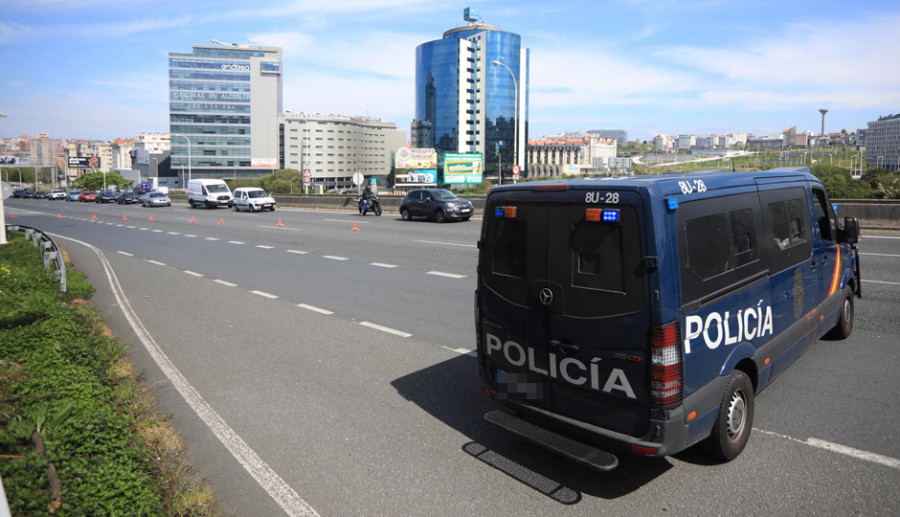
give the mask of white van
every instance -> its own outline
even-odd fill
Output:
[[[213,208],[224,206],[231,208],[233,205],[233,199],[231,191],[225,182],[219,179],[193,179],[188,182],[188,202],[192,208],[202,207]]]
[[[244,187],[235,189],[233,193],[234,199],[234,208],[236,212],[245,209],[252,212],[268,209],[275,212],[276,206],[276,201],[264,189],[255,187]]]

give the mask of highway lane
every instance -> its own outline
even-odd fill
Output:
[[[21,211],[19,221],[92,242],[107,256],[137,314],[173,362],[243,440],[308,504],[322,515],[377,514],[453,515],[510,513],[518,515],[671,514],[896,514],[900,469],[883,459],[900,458],[896,386],[899,288],[895,272],[900,264],[900,240],[863,238],[862,248],[866,296],[857,302],[857,328],[849,341],[821,341],[758,398],[755,432],[745,453],[732,463],[711,465],[694,450],[658,461],[626,457],[614,474],[596,474],[500,433],[479,419],[493,405],[480,394],[472,357],[451,349],[473,346],[471,312],[475,251],[478,224],[434,225],[320,212],[279,211],[269,215],[180,209],[152,210],[159,226],[130,217],[136,228],[55,217],[56,205],[43,216]],[[284,513],[153,369],[137,341],[131,349],[189,443],[192,459],[217,490],[225,508],[237,515],[276,515]],[[104,293],[102,271],[89,273],[99,289],[96,301],[110,314],[116,329],[124,329],[115,301]],[[97,268],[96,261],[76,243],[62,242],[83,269]],[[368,320],[412,334],[407,338],[359,325]],[[274,216],[296,231],[263,228]],[[94,208],[100,217],[122,218],[111,206]],[[391,295],[371,298],[357,289],[361,284]],[[43,203],[24,199],[14,208],[34,210]],[[461,279],[428,275],[432,270],[468,275]],[[299,302],[330,309],[330,315],[298,307]],[[441,304],[430,302],[421,293],[439,291]],[[71,208],[73,218],[92,207]],[[821,440],[846,448],[830,451]],[[369,223],[351,233],[353,221]],[[374,262],[398,265],[394,269],[370,265]],[[253,290],[280,296],[272,300]]]

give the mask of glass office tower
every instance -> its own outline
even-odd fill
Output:
[[[504,176],[509,176],[516,148],[520,167],[524,167],[525,148],[527,137],[529,50],[521,47],[521,37],[468,17],[468,25],[446,31],[441,39],[422,44],[416,48],[416,98],[415,119],[411,126],[412,147],[436,148],[440,160],[444,152],[483,152],[485,172],[488,176],[497,176],[499,151]],[[492,61],[498,61],[504,65],[493,65]]]
[[[222,44],[210,46],[193,46],[193,53],[169,53],[171,168],[179,174],[178,186],[183,187],[188,178],[218,178],[223,179],[271,174],[278,166],[279,150],[278,114],[282,111],[282,48]]]

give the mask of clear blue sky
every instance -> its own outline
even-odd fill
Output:
[[[827,108],[826,131],[855,130],[882,115],[900,112],[900,3],[895,0],[820,1],[802,0],[614,0],[449,2],[445,0],[338,0],[326,1],[214,0],[0,0],[0,115],[0,137],[47,133],[54,138],[126,139],[143,132],[168,132],[168,52],[191,52],[193,45],[209,44],[211,38],[244,44],[281,46],[284,50],[284,109],[296,111],[366,115],[391,120],[408,135],[414,112],[415,47],[461,24],[464,7],[476,7],[487,23],[522,36],[523,45],[531,49],[530,137],[598,128],[627,130],[630,139],[650,139],[656,134],[749,132],[759,135],[774,134],[792,126],[818,133],[821,119],[818,108]]]

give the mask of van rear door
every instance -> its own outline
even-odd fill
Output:
[[[502,396],[508,396],[513,402],[536,406],[563,416],[632,436],[645,435],[649,416],[649,326],[648,288],[642,257],[643,215],[641,197],[634,191],[568,189],[560,190],[518,190],[496,191],[488,198],[480,256],[482,329],[487,369]]]

